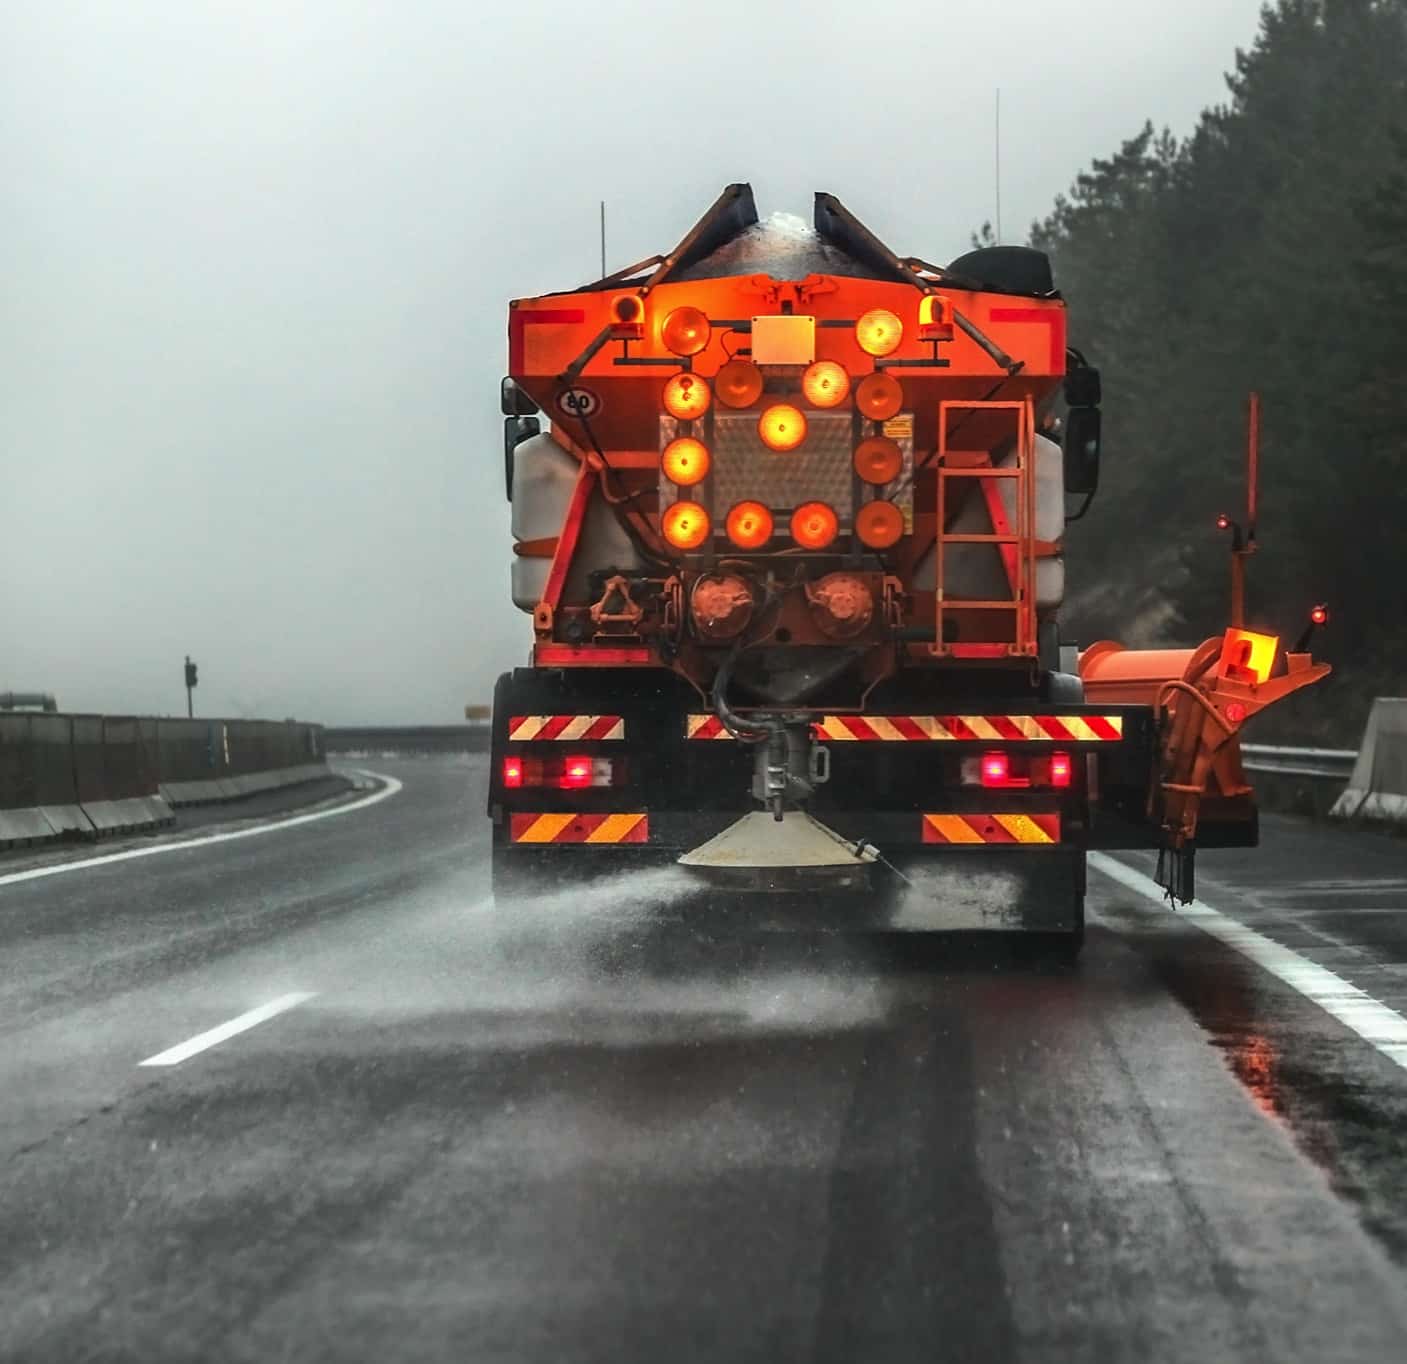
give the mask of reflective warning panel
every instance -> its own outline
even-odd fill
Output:
[[[1122,740],[1123,734],[1123,715],[1095,715],[1067,716],[1019,715],[912,715],[824,716],[812,726],[815,738],[833,741],[1030,741],[1067,743]]]
[[[561,813],[515,813],[510,816],[510,840],[516,844],[579,843],[600,844],[644,843],[648,841],[648,816],[644,813],[583,814]]]
[[[624,718],[615,715],[519,715],[509,717],[507,738],[511,741],[534,741],[623,740],[625,736]]]
[[[1053,844],[1060,841],[1060,815],[1054,814],[925,814],[923,818],[923,842],[933,844]]]
[[[1120,741],[1123,737],[1124,716],[1087,714],[1076,716],[1032,715],[970,715],[964,716],[914,715],[825,715],[812,724],[814,738],[825,741],[896,742],[916,741],[987,742],[997,741],[1082,743]],[[727,739],[732,737],[715,715],[690,714],[686,722],[687,739]]]

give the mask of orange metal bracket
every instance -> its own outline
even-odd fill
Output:
[[[534,629],[539,638],[550,638],[553,629],[555,612],[559,604],[579,538],[589,500],[596,478],[594,471],[584,462],[580,468],[549,570],[542,597],[534,610]]]

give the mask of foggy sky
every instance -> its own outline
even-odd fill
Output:
[[[506,299],[576,286],[598,273],[597,200],[608,200],[610,268],[668,249],[730,180],[751,180],[761,210],[809,214],[813,189],[834,191],[899,251],[944,262],[993,210],[993,89],[1002,86],[1004,237],[1016,241],[1081,169],[1151,119],[1186,134],[1202,108],[1225,98],[1223,73],[1256,33],[1259,0],[1005,0],[892,0],[884,6],[772,0],[460,3],[442,0],[0,0],[0,689],[51,689],[66,709],[184,714],[180,660],[189,651],[201,664],[200,711],[340,722],[453,722],[528,650],[530,622],[508,602],[510,551],[496,387],[505,367]]]

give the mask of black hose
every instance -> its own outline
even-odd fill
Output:
[[[732,736],[739,741],[755,744],[767,741],[778,727],[775,723],[767,726],[753,726],[735,714],[727,705],[726,692],[733,667],[740,652],[740,644],[735,644],[715,675],[710,699],[716,716]]]

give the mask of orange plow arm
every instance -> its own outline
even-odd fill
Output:
[[[1192,859],[1203,803],[1252,811],[1253,792],[1242,767],[1238,734],[1247,721],[1270,705],[1329,674],[1331,665],[1315,662],[1308,653],[1286,653],[1282,672],[1273,672],[1279,645],[1277,637],[1234,628],[1193,650],[1133,651],[1106,640],[1082,652],[1078,663],[1088,701],[1150,704],[1157,714],[1160,737],[1157,779],[1150,784],[1148,817],[1160,827],[1162,838],[1158,878],[1175,900],[1192,899]]]

